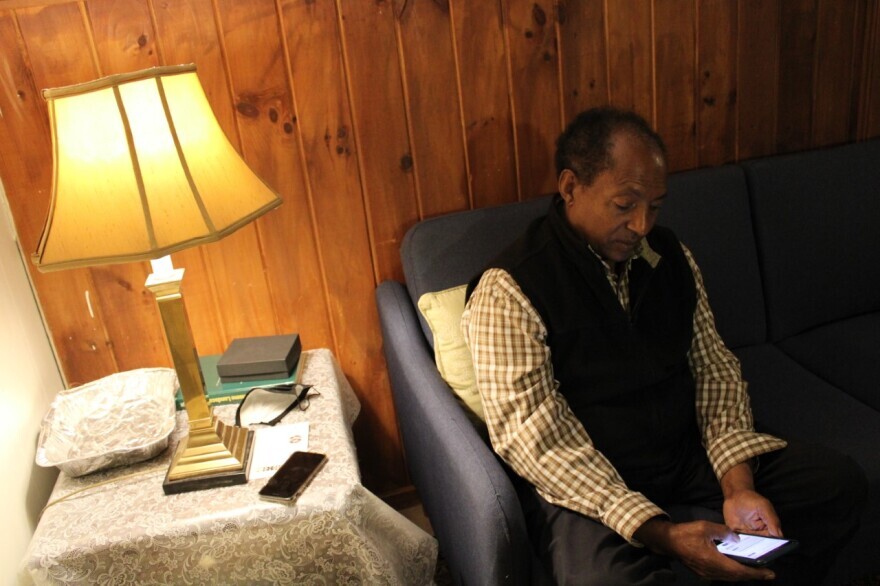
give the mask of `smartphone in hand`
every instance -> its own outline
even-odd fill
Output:
[[[326,455],[314,452],[295,451],[267,482],[265,486],[259,491],[259,496],[266,500],[289,504],[294,502],[296,498],[316,475],[327,461]]]
[[[739,542],[728,541],[716,542],[716,546],[719,552],[740,563],[755,567],[762,567],[781,556],[795,549],[798,545],[797,540],[756,535],[736,532],[739,537]]]

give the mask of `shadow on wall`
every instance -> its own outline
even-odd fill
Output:
[[[37,465],[36,462],[32,462],[25,502],[25,506],[28,522],[31,532],[35,530],[39,522],[42,511],[48,500],[57,479],[59,472],[56,467],[51,467],[47,468]]]

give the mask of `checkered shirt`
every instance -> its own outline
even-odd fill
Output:
[[[522,477],[533,484],[545,500],[598,520],[635,545],[632,534],[646,521],[665,512],[642,494],[629,489],[611,463],[592,444],[589,434],[572,412],[555,381],[544,322],[510,275],[503,269],[491,269],[485,272],[469,301],[462,319],[462,329],[472,356],[493,449]],[[739,362],[718,335],[700,272],[689,249],[682,246],[695,278],[697,296],[692,343],[687,359],[695,381],[697,418],[703,442],[716,475],[721,478],[729,469],[756,456],[785,447],[783,440],[755,432],[746,384],[742,379]],[[630,258],[619,277],[603,259],[608,281],[624,309],[629,311]],[[654,267],[661,258],[643,241],[638,254]]]

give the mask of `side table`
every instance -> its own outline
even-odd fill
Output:
[[[169,449],[157,458],[131,466],[106,470],[75,479],[61,473],[49,503],[80,489],[95,486],[45,509],[18,573],[22,581],[43,584],[144,584],[149,583],[222,584],[349,583],[390,584],[431,584],[437,559],[437,541],[361,486],[351,427],[361,406],[329,349],[304,351],[302,381],[313,385],[321,394],[310,398],[308,410],[294,409],[283,422],[309,421],[309,449],[326,453],[329,461],[293,506],[261,501],[257,493],[267,479],[254,480],[244,485],[165,496],[161,486],[171,455],[187,419],[181,412]],[[214,412],[227,423],[234,420],[235,405],[217,407]]]

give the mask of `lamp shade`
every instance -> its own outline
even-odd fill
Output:
[[[33,262],[42,270],[154,259],[191,246],[218,240],[282,203],[281,199],[252,172],[226,137],[213,114],[197,76],[194,65],[182,65],[111,76],[91,82],[43,91],[50,115],[54,165],[51,208]]]

